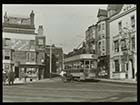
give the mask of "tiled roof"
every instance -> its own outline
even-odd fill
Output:
[[[97,17],[102,16],[107,16],[107,10],[101,9],[99,9]]]

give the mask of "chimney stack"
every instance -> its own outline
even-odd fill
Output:
[[[43,30],[44,32],[43,27],[42,25],[39,25],[38,31],[38,35],[42,35],[41,36],[43,35]]]
[[[34,25],[34,14],[35,16],[33,9],[30,15],[31,25],[35,26]]]

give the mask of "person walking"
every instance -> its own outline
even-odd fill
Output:
[[[8,70],[8,83],[10,86],[12,82],[12,86],[14,84],[15,74],[11,69],[9,72]]]
[[[60,72],[61,80],[66,81],[66,71],[63,70]]]
[[[7,79],[7,75],[6,71],[3,70],[3,83],[6,84]]]

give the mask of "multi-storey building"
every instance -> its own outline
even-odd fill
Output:
[[[46,57],[46,61],[47,59],[46,64],[46,74],[50,74],[50,49],[52,53],[51,52],[52,56],[51,54],[52,58],[51,56],[52,61],[51,59],[52,65],[51,63],[52,68],[51,66],[52,69],[52,72],[55,73],[59,72],[65,67],[63,67],[64,65],[63,60],[64,60],[63,49],[61,47],[57,47],[54,45],[51,46],[51,50],[50,47],[50,45],[46,45],[45,49]],[[49,75],[46,75],[46,77],[49,77]]]
[[[107,11],[108,10],[100,9],[99,10],[97,15],[98,19],[98,22],[96,23],[97,27],[97,39],[96,37],[97,43],[98,48],[97,46],[98,61],[98,76],[100,77],[109,78],[109,41],[108,26],[109,28],[108,24]]]
[[[108,14],[110,17],[109,22],[110,30],[109,28],[110,36],[110,78],[119,79],[132,79],[136,78],[137,68],[137,34],[136,19],[137,15],[136,14],[136,5],[135,5],[129,4],[131,5],[109,5],[108,8]],[[117,10],[114,9],[118,8],[117,9]]]
[[[86,47],[87,53],[91,54],[95,54],[96,52],[96,39],[95,41],[96,37],[95,39],[96,35],[96,25],[93,25],[89,27],[88,28],[86,31],[86,39],[85,37],[86,41]]]
[[[38,38],[38,37],[40,33],[35,33],[34,17],[34,13],[33,10],[30,14],[30,17],[24,17],[8,16],[6,11],[4,16],[3,31],[3,70],[10,71],[8,70],[12,70],[15,71],[16,77],[22,77],[22,73],[26,73],[33,76],[38,77],[37,75],[39,74],[40,76],[39,70],[40,72],[40,68],[45,68],[43,63],[44,57],[40,57],[40,60],[39,57],[38,52],[41,53],[37,50],[38,46],[45,46],[45,40],[44,36],[40,38]],[[41,45],[39,44],[37,43],[41,43]],[[39,29],[40,31],[40,26]],[[41,39],[40,41],[38,40]],[[44,41],[41,41],[42,40]]]

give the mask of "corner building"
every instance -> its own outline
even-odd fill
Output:
[[[4,20],[2,28],[3,46],[3,70],[8,71],[12,70],[14,71],[17,78],[22,78],[24,73],[26,73],[29,77],[33,77],[37,79],[42,74],[38,73],[42,70],[41,69],[45,68],[43,63],[44,61],[42,60],[44,60],[42,55],[38,55],[38,51],[40,53],[37,48],[38,48],[38,40],[41,39],[36,37],[38,37],[40,33],[35,33],[34,16],[35,15],[33,11],[32,10],[29,17],[9,16],[8,17],[7,11],[4,16]],[[43,39],[40,40],[41,45],[39,46],[45,46],[45,40],[43,36]],[[42,40],[44,41],[41,41]]]
[[[137,34],[136,17],[137,19],[136,10],[136,5],[130,4],[131,5],[127,5],[123,4],[125,5],[109,5],[108,8],[108,12],[110,17],[109,21],[110,31],[110,78],[115,79],[136,79],[137,71]],[[117,7],[116,13],[114,12]],[[112,17],[111,15],[112,13]]]

